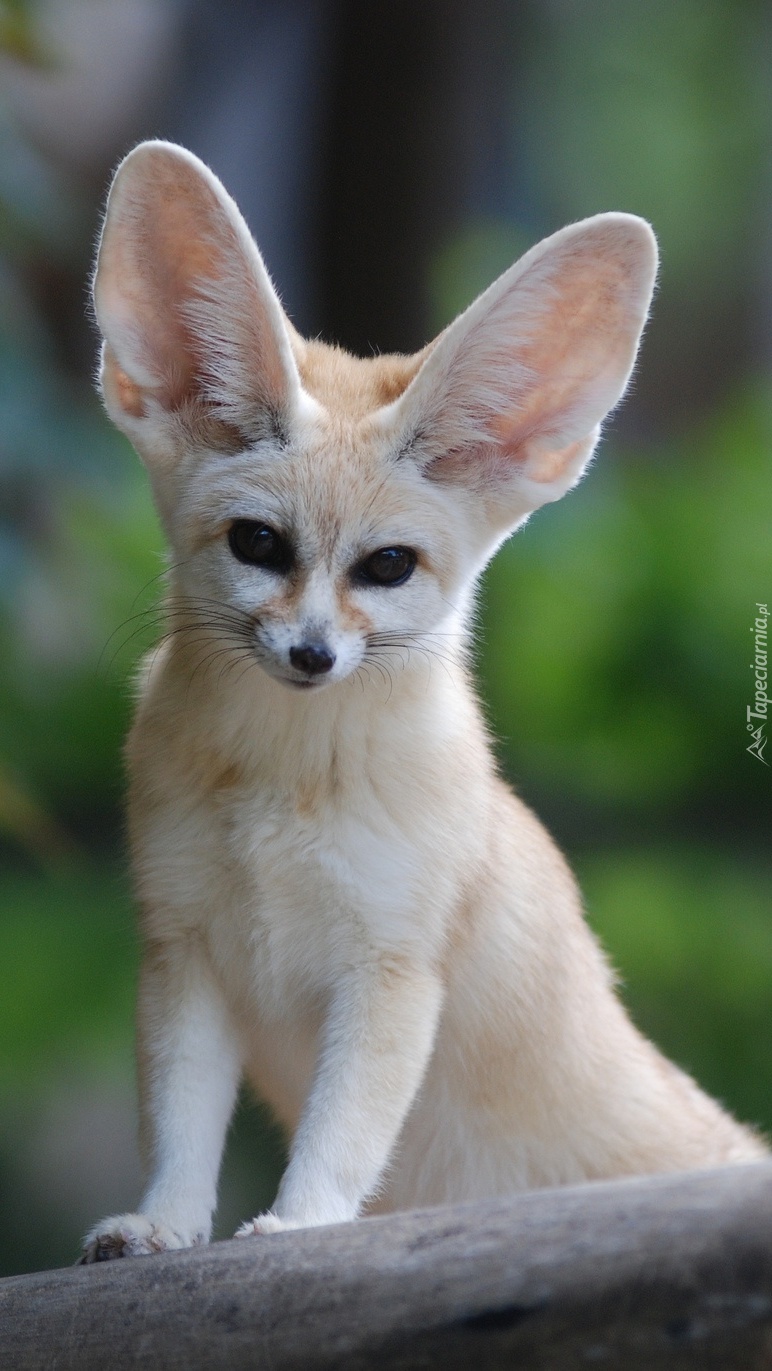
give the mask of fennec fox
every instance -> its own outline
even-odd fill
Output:
[[[138,1048],[142,1135],[148,1180],[139,1213],[107,1218],[86,1237],[86,1262],[202,1243],[209,1239],[223,1140],[241,1077],[245,1076],[291,1135],[291,1156],[272,1210],[244,1224],[240,1236],[345,1221],[365,1212],[490,1197],[525,1188],[754,1159],[766,1149],[643,1038],[625,1016],[566,864],[541,825],[499,778],[467,667],[468,636],[477,579],[499,544],[539,506],[557,499],[578,481],[629,377],[655,279],[656,245],[647,223],[626,214],[605,213],[564,229],[531,250],[419,355],[356,359],[333,347],[301,339],[285,315],[243,218],[214,175],[186,150],[149,141],[124,159],[110,192],[93,290],[104,345],[100,380],[107,410],[145,460],[171,551],[164,642],[147,663],[129,748],[130,832],[144,949],[139,992]]]

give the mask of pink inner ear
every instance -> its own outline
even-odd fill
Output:
[[[111,350],[106,347],[103,363],[105,378],[104,383],[111,386],[122,410],[130,417],[139,418],[145,417],[146,412],[141,390],[119,366]]]
[[[420,369],[406,391],[395,416],[400,435],[417,431],[422,435],[416,450],[425,474],[438,481],[458,484],[483,496],[492,525],[500,532],[540,505],[561,497],[580,477],[597,441],[602,421],[625,392],[651,296],[656,270],[656,243],[648,225],[634,216],[607,214],[570,226],[538,245],[488,289],[428,349]]]
[[[489,417],[489,432],[514,459],[534,454],[533,480],[551,480],[602,416],[604,398],[622,369],[625,374],[633,358],[630,343],[630,282],[621,262],[613,258],[583,257],[578,253],[568,260],[547,288],[542,310],[527,319],[527,329],[514,348],[502,340],[501,371],[505,369],[507,357],[528,379],[511,406],[502,394],[502,411]],[[528,286],[527,272],[521,285]],[[517,284],[512,292],[517,300]],[[512,329],[517,330],[517,314]]]
[[[190,228],[209,215],[203,185],[192,200],[179,167],[156,157],[144,176],[136,167],[123,173],[128,185],[117,182],[105,227],[96,286],[98,312],[104,323],[108,343],[121,359],[119,366],[125,380],[115,376],[117,391],[128,412],[140,413],[129,386],[138,387],[125,368],[131,368],[129,353],[136,354],[140,374],[152,374],[159,382],[156,397],[166,409],[175,408],[193,390],[194,352],[179,307],[190,297],[192,280],[212,272],[211,254]]]
[[[110,197],[95,283],[95,307],[109,350],[104,366],[112,370],[113,396],[126,415],[144,416],[144,387],[167,412],[193,403],[217,410],[226,421],[236,423],[260,406],[280,407],[287,397],[287,338],[280,343],[281,313],[258,253],[235,206],[200,163],[168,146],[149,144],[132,153],[119,171]]]
[[[547,484],[558,481],[588,449],[588,438],[574,442],[561,449],[543,450],[527,453],[528,473],[529,479],[537,483]]]

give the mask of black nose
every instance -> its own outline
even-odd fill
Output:
[[[289,656],[292,665],[297,669],[309,675],[323,674],[329,672],[334,665],[335,657],[326,646],[311,643],[300,646],[290,648]]]

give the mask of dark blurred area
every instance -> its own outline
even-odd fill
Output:
[[[741,1116],[772,1130],[772,894],[772,744],[764,760],[746,751],[755,607],[772,601],[772,461],[769,8],[760,0],[529,0],[367,0],[39,0],[1,0],[0,30],[0,968],[0,1274],[74,1261],[81,1231],[106,1212],[134,1206],[138,1191],[131,1044],[135,949],[121,824],[121,742],[130,713],[134,665],[157,633],[164,553],[144,474],[126,442],[107,425],[91,386],[97,342],[87,319],[87,278],[110,170],[134,142],[153,135],[181,141],[209,162],[244,211],[296,326],[362,353],[419,348],[534,241],[570,221],[608,208],[638,212],[653,222],[663,250],[660,289],[634,385],[583,484],[565,503],[544,510],[499,555],[487,576],[481,605],[480,686],[505,771],[567,849],[639,1025]],[[230,1139],[218,1232],[223,1235],[271,1200],[282,1147],[256,1106],[244,1100]]]

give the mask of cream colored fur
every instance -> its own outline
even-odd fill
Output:
[[[465,660],[476,579],[500,542],[538,506],[558,498],[581,477],[606,415],[625,391],[653,288],[657,253],[649,226],[630,215],[604,214],[564,229],[528,253],[419,356],[358,359],[300,338],[287,320],[240,214],[211,172],[185,150],[159,142],[142,144],[121,164],[111,191],[94,284],[95,311],[105,340],[101,378],[106,407],[145,460],[172,551],[167,600],[168,635],[147,662],[129,748],[131,840],[144,946],[138,1021],[142,1130],[148,1178],[139,1213],[108,1218],[86,1237],[85,1261],[208,1241],[223,1142],[240,1080],[246,1076],[289,1132],[292,1154],[272,1210],[243,1226],[243,1235],[352,1219],[366,1211],[484,1198],[528,1187],[750,1160],[766,1150],[636,1031],[618,1002],[604,957],[584,921],[572,875],[542,826],[499,779]],[[282,531],[295,550],[292,571],[280,572],[236,560],[227,533],[237,519]],[[376,549],[413,548],[417,567],[401,586],[363,585],[351,571]],[[305,675],[289,661],[290,648],[321,642],[335,663],[325,674]]]

